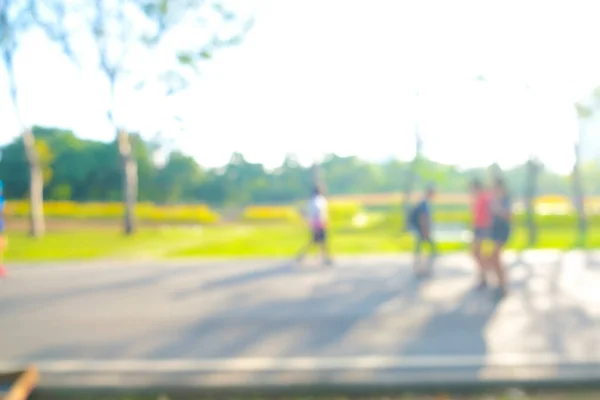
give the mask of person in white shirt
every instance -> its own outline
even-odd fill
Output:
[[[327,230],[329,219],[328,206],[328,202],[319,187],[315,187],[305,215],[311,231],[311,242],[300,251],[297,257],[297,262],[302,262],[308,252],[313,245],[317,245],[320,249],[324,262],[328,265],[332,264],[327,238]]]

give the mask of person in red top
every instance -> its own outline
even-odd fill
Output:
[[[487,281],[485,271],[485,260],[482,254],[481,249],[483,241],[490,238],[490,231],[492,223],[491,202],[491,194],[483,187],[482,182],[476,179],[472,181],[471,186],[473,196],[472,211],[474,240],[473,238],[473,252],[480,274],[480,278],[479,287],[484,289],[487,285]]]

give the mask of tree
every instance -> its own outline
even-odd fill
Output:
[[[217,168],[202,168],[192,157],[170,146],[164,165],[155,162],[152,157],[157,145],[150,139],[146,140],[138,134],[130,133],[133,155],[138,168],[140,201],[179,203],[205,202],[217,207],[230,206],[237,208],[251,203],[270,204],[287,204],[304,199],[309,195],[312,181],[311,167],[300,164],[296,156],[288,155],[279,167],[269,170],[259,163],[250,162],[241,154],[234,154],[227,165]],[[120,201],[122,194],[117,140],[101,142],[79,138],[68,130],[33,126],[33,131],[45,181],[44,196],[46,200],[99,201]],[[398,191],[398,177],[406,177],[411,164],[394,159],[380,163],[367,161],[355,156],[341,156],[330,154],[324,157],[321,167],[331,195],[390,193]],[[572,191],[569,178],[544,168],[542,164],[533,159],[536,170],[530,162],[502,171],[511,192],[524,195],[526,201],[530,202],[529,217],[533,219],[533,201],[537,194],[550,194],[569,195]],[[486,176],[490,171],[486,168],[459,169],[453,166],[440,164],[421,155],[416,173],[419,179],[413,186],[412,190],[422,190],[426,183],[433,182],[440,193],[465,193],[472,178]],[[20,136],[9,144],[1,148],[0,177],[5,183],[5,197],[12,199],[25,199],[29,193],[28,163]],[[582,186],[586,187],[586,194],[600,195],[600,167],[596,161],[580,164]],[[536,183],[532,189],[530,182]]]
[[[321,190],[325,190],[325,184],[322,171],[322,168],[316,160],[312,164],[311,168],[312,180],[312,184],[314,188],[320,188]]]
[[[96,0],[92,3],[85,0],[70,0],[70,13],[74,18],[79,15],[79,27],[67,38],[72,42],[85,37],[97,55],[97,67],[103,74],[109,96],[109,104],[106,111],[108,120],[115,134],[120,162],[124,208],[124,233],[129,235],[135,232],[135,207],[138,196],[138,167],[135,157],[130,133],[118,111],[116,103],[124,90],[142,90],[150,80],[161,84],[167,97],[188,87],[190,72],[195,74],[199,62],[210,58],[213,52],[222,47],[238,44],[251,26],[252,20],[245,21],[240,25],[239,17],[217,1],[199,0],[124,0],[118,3],[105,0]],[[191,29],[198,26],[202,29],[186,35],[191,46],[182,48],[176,34],[185,28]],[[140,59],[159,66],[149,73],[140,73]],[[216,29],[205,22],[216,18],[220,21]]]
[[[178,151],[174,151],[169,156],[165,165],[158,171],[157,178],[157,186],[162,189],[157,194],[161,202],[165,202],[194,201],[194,189],[198,187],[202,182],[203,178],[203,172],[194,159]]]
[[[2,61],[9,83],[9,90],[11,102],[17,118],[29,169],[29,196],[30,208],[29,215],[30,219],[29,232],[32,237],[42,237],[45,231],[44,214],[44,161],[40,157],[37,150],[45,146],[36,146],[35,136],[31,129],[24,123],[19,106],[19,97],[14,68],[14,62],[20,41],[25,34],[35,29],[42,30],[46,36],[61,46],[65,54],[70,57],[72,53],[66,40],[65,19],[66,15],[64,4],[61,0],[30,0],[26,1],[12,0],[0,0],[0,50]]]
[[[488,170],[489,171],[489,175],[492,180],[497,179],[502,179],[504,175],[502,169],[498,163],[499,162],[495,162],[490,165],[490,166]]]
[[[535,211],[534,204],[537,194],[537,187],[540,165],[538,161],[532,155],[528,161],[526,167],[526,183],[524,196],[525,200],[526,218],[526,222],[528,233],[528,246],[531,247],[535,245],[537,241],[537,233],[538,231],[535,216]]]
[[[22,133],[22,138],[29,168],[30,228],[30,236],[41,237],[44,233],[45,229],[43,211],[43,173],[39,158],[35,148],[35,139],[31,130],[26,128],[21,115],[18,100],[18,93],[14,67],[14,59],[19,43],[20,37],[31,28],[31,13],[27,3],[9,0],[1,0],[0,5],[0,48],[3,64],[9,83],[10,99]]]
[[[268,187],[260,193],[260,197],[251,200],[263,203],[282,203],[294,201],[309,196],[311,185],[314,183],[310,168],[303,167],[295,154],[287,154],[284,159],[281,166],[280,166],[267,176]],[[323,169],[328,169],[328,164],[324,162]],[[329,193],[335,189],[331,186],[327,192]],[[327,179],[332,179],[328,173]]]
[[[415,138],[415,155],[406,174],[406,180],[404,186],[403,200],[402,209],[406,217],[409,214],[411,206],[410,197],[418,176],[419,165],[422,157],[422,150],[423,142],[421,133],[419,127],[419,119],[417,114],[417,121],[416,121],[414,134]],[[408,231],[409,227],[409,218],[404,218],[404,231]],[[418,107],[419,97],[419,92],[416,92],[416,102]]]
[[[585,196],[583,186],[581,170],[581,141],[582,125],[585,120],[590,118],[593,114],[592,110],[583,104],[577,103],[575,106],[578,118],[579,118],[579,127],[577,136],[574,143],[574,163],[572,173],[572,183],[573,187],[574,203],[577,214],[578,239],[579,243],[583,243],[587,232],[587,220],[585,210]]]
[[[30,236],[39,238],[45,234],[45,228],[43,202],[44,198],[44,161],[37,150],[43,149],[44,145],[36,146],[36,139],[30,127],[26,126],[20,111],[18,89],[14,69],[14,61],[20,41],[25,34],[35,29],[43,31],[49,39],[60,45],[65,55],[71,58],[72,52],[66,39],[65,20],[66,14],[64,2],[57,0],[30,0],[26,1],[10,0],[0,0],[0,50],[3,64],[9,83],[9,90],[11,102],[21,131],[22,141],[29,169],[29,186],[28,195],[30,203]]]

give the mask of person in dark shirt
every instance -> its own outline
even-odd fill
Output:
[[[411,212],[410,217],[411,228],[415,235],[416,242],[415,247],[414,264],[413,269],[415,276],[420,277],[431,273],[434,259],[436,255],[437,251],[435,243],[432,237],[432,228],[431,201],[435,193],[434,188],[430,186],[426,191],[422,200],[415,206]],[[431,251],[429,260],[426,267],[423,267],[421,254],[422,252],[422,246],[425,241],[429,244]]]
[[[493,198],[491,204],[492,223],[491,232],[491,238],[494,243],[494,248],[489,261],[489,265],[496,274],[498,281],[500,294],[505,295],[507,291],[507,284],[506,273],[502,261],[502,253],[505,245],[510,237],[512,212],[511,211],[511,200],[507,189],[504,182],[501,178],[497,178],[494,182]]]

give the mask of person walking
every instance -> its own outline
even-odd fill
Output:
[[[491,198],[489,193],[483,186],[480,180],[474,179],[471,184],[472,196],[472,213],[473,235],[472,252],[476,262],[479,274],[478,288],[481,289],[487,287],[486,266],[486,261],[482,253],[482,246],[484,241],[490,238],[490,233],[492,222],[492,218],[490,206]]]
[[[507,292],[507,285],[506,272],[502,260],[502,253],[511,233],[511,221],[512,217],[511,204],[511,199],[503,179],[495,178],[493,186],[493,196],[491,206],[492,217],[491,238],[494,244],[493,250],[489,261],[489,265],[496,275],[499,286],[499,295],[504,296]]]
[[[4,196],[3,183],[0,179],[0,277],[4,277],[6,275],[6,271],[4,267],[4,253],[7,241],[5,236],[4,209],[5,200]]]
[[[296,258],[297,263],[301,263],[304,259],[311,247],[316,246],[320,248],[323,261],[326,265],[331,265],[332,261],[328,241],[327,229],[329,221],[328,202],[321,189],[317,186],[315,186],[310,200],[306,212],[307,221],[309,225],[311,233],[311,240],[306,246],[302,248]]]
[[[432,236],[432,226],[431,201],[435,193],[434,187],[428,187],[422,199],[411,211],[409,217],[410,226],[415,235],[415,245],[413,271],[416,277],[422,277],[431,274],[434,260],[437,254],[437,247]],[[428,243],[430,248],[430,256],[426,266],[422,266],[422,247],[423,243]]]

